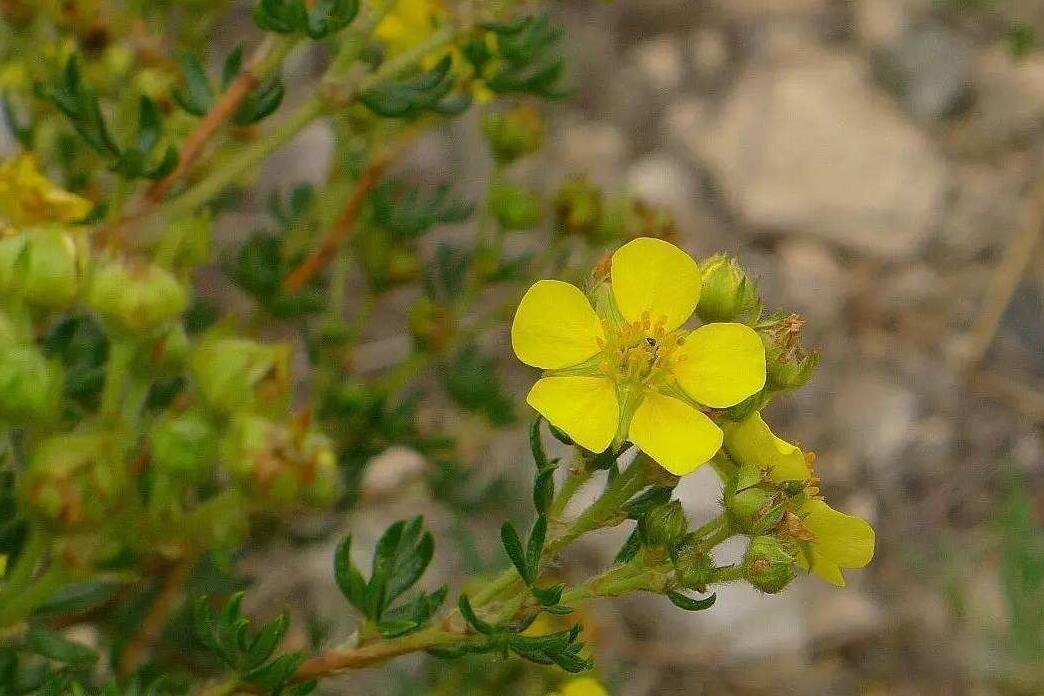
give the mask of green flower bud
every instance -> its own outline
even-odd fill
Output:
[[[457,331],[456,319],[453,313],[445,307],[426,297],[422,297],[415,302],[409,311],[408,318],[409,328],[415,344],[420,350],[435,355],[442,355],[454,344]]]
[[[229,490],[202,503],[190,512],[182,525],[193,533],[201,546],[212,549],[232,549],[242,544],[249,532],[249,503],[240,491]]]
[[[0,240],[0,292],[17,296],[34,306],[57,309],[68,306],[76,296],[80,285],[80,272],[76,245],[72,236],[59,227],[32,229]]]
[[[677,239],[678,231],[674,218],[665,210],[628,195],[607,196],[603,204],[603,212],[599,225],[598,237],[603,241],[622,240],[629,240],[641,237],[652,237],[672,242]]]
[[[170,415],[155,422],[150,430],[151,458],[156,469],[174,477],[189,480],[198,480],[209,472],[218,454],[218,440],[214,427],[200,414],[192,411],[177,415]]]
[[[755,487],[737,492],[726,499],[726,506],[731,518],[739,530],[748,534],[759,534],[766,533],[776,527],[780,522],[786,509],[785,502],[777,500],[774,495],[760,488]]]
[[[208,405],[221,413],[229,414],[238,410],[283,405],[289,391],[289,348],[284,345],[266,345],[239,338],[211,338],[201,342],[190,358],[191,368],[196,384]]]
[[[713,558],[703,548],[699,540],[693,535],[687,535],[676,548],[673,557],[674,564],[678,579],[684,587],[704,592],[715,566]]]
[[[784,544],[774,537],[768,536],[757,536],[752,538],[743,560],[743,568],[746,578],[755,588],[770,594],[780,592],[794,579],[794,557],[787,549]]]
[[[15,346],[0,347],[0,419],[17,423],[53,421],[60,414],[60,400],[64,382],[61,369],[57,364],[49,361],[33,346]]]
[[[807,383],[819,361],[819,354],[815,351],[809,352],[801,345],[800,334],[805,322],[798,314],[784,315],[780,313],[774,315],[760,325],[762,339],[766,349],[767,382],[770,387],[778,390],[799,388]]]
[[[545,123],[540,113],[534,106],[522,105],[503,112],[489,113],[483,119],[482,128],[495,158],[500,164],[509,164],[524,156],[538,151],[543,144],[545,137]]]
[[[670,548],[684,536],[687,530],[687,521],[680,502],[676,500],[652,509],[642,518],[642,526],[645,538],[647,544],[653,546],[663,546]]]
[[[170,272],[154,264],[129,262],[120,260],[109,260],[95,270],[91,277],[86,302],[103,317],[122,329],[135,333],[151,331],[169,322],[183,313],[187,306],[188,296],[184,287]]]
[[[745,323],[753,323],[760,318],[762,307],[756,283],[749,278],[736,260],[724,255],[715,255],[701,265],[702,287],[696,313],[703,322],[726,322],[739,321]]]
[[[31,335],[31,327],[28,321],[20,322],[13,318],[5,312],[0,311],[0,347],[7,347],[16,345],[22,342],[27,337]]]
[[[602,219],[603,197],[602,191],[591,183],[587,177],[581,175],[572,177],[562,184],[553,202],[557,229],[560,233],[592,238],[596,236]]]
[[[341,490],[336,455],[329,440],[317,432],[287,427],[248,413],[235,418],[221,446],[222,458],[231,471],[250,491],[270,503],[279,507],[291,507],[301,504],[321,506],[334,501]]]
[[[166,375],[175,376],[182,372],[189,358],[191,350],[190,342],[183,326],[179,324],[171,327],[160,336],[155,339],[147,353],[148,363],[145,367],[152,375]]]
[[[388,283],[395,285],[409,282],[419,277],[421,266],[420,261],[416,251],[406,245],[394,245],[389,252],[385,271]]]
[[[541,203],[539,198],[532,192],[524,188],[504,183],[500,183],[490,187],[488,204],[491,212],[501,226],[506,230],[526,230],[534,228],[540,223],[542,216]]]
[[[96,432],[59,435],[40,442],[35,448],[27,470],[24,483],[27,499],[32,510],[63,531],[96,527],[110,520],[126,495],[128,477],[120,459],[120,449],[112,433]]]

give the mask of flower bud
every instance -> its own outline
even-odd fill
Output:
[[[28,317],[25,317],[25,321],[19,321],[2,311],[0,311],[0,348],[4,348],[16,345],[22,342],[23,339],[31,335],[31,327],[28,321]]]
[[[766,349],[767,384],[776,389],[796,389],[807,383],[819,361],[819,354],[814,351],[810,353],[801,345],[800,334],[805,322],[798,314],[784,315],[780,313],[773,316],[760,325],[762,339]]]
[[[601,190],[592,184],[587,177],[581,175],[572,177],[563,183],[554,200],[554,209],[557,229],[563,234],[587,237],[593,237],[598,230],[602,216],[603,195]]]
[[[415,302],[409,311],[408,318],[409,328],[415,344],[422,351],[435,355],[442,355],[453,345],[457,332],[456,319],[452,312],[440,304],[426,297],[422,297]]]
[[[292,507],[299,504],[326,505],[335,499],[341,490],[336,455],[329,440],[317,432],[288,427],[251,414],[243,414],[235,418],[221,446],[222,459],[236,477],[246,485],[247,489],[273,504],[282,507]]]
[[[752,323],[760,317],[762,307],[756,283],[748,278],[745,272],[736,260],[724,255],[715,255],[701,265],[702,281],[702,289],[696,311],[700,319],[705,322],[723,322],[740,321],[744,323]]]
[[[152,462],[158,470],[177,478],[188,480],[198,480],[209,472],[218,454],[218,441],[214,428],[202,415],[194,412],[187,412],[177,415],[169,415],[153,424],[150,434]]]
[[[776,527],[780,522],[786,509],[785,502],[777,500],[774,495],[757,487],[736,492],[733,496],[727,496],[726,506],[730,516],[738,529],[747,534],[761,534],[766,533]]]
[[[774,537],[768,536],[757,536],[752,538],[743,560],[743,568],[746,578],[756,588],[771,595],[784,589],[793,579],[795,575],[793,567],[794,558],[787,550],[784,544]]]
[[[673,559],[678,578],[684,587],[700,591],[705,590],[715,565],[713,558],[703,547],[696,535],[687,535],[677,547],[673,555]]]
[[[190,354],[191,348],[188,337],[183,326],[178,324],[172,326],[153,341],[147,353],[147,364],[143,366],[151,375],[177,376],[183,371]]]
[[[221,413],[229,414],[238,410],[281,405],[289,392],[289,348],[284,345],[266,345],[239,338],[209,338],[201,343],[192,354],[190,361],[196,384],[208,405]]]
[[[48,361],[42,353],[33,346],[28,345],[0,347],[0,420],[15,422],[50,422],[60,415],[60,402],[64,381],[60,367],[55,363]]]
[[[68,306],[75,297],[80,285],[80,275],[76,245],[71,235],[59,228],[38,228],[28,230],[0,241],[0,292],[16,295],[32,305],[57,309]]]
[[[541,203],[539,199],[533,192],[518,186],[505,183],[494,184],[490,189],[488,204],[491,212],[501,226],[506,230],[526,230],[534,228],[539,224],[542,217]]]
[[[136,333],[154,330],[182,314],[187,306],[188,296],[183,286],[170,272],[157,265],[141,262],[131,262],[114,259],[104,263],[92,274],[87,295],[87,303],[103,317],[122,329]]]
[[[421,269],[421,263],[416,251],[405,245],[394,245],[389,252],[386,270],[386,278],[389,283],[395,285],[410,282],[419,276]]]
[[[38,443],[26,471],[25,484],[26,497],[32,510],[61,529],[68,530],[94,527],[109,521],[126,494],[127,476],[119,457],[119,447],[112,433],[95,432],[58,435]]]
[[[540,112],[532,105],[521,105],[506,111],[487,114],[483,119],[482,128],[496,161],[502,164],[509,164],[524,156],[538,151],[543,144],[545,136],[545,124]]]
[[[622,196],[606,196],[597,236],[603,241],[622,240],[629,240],[641,237],[651,237],[673,242],[678,236],[677,224],[673,217],[664,209],[628,195]]]
[[[684,536],[687,530],[687,522],[680,502],[676,500],[651,509],[643,518],[643,530],[647,544],[654,546],[663,546],[670,548]]]
[[[249,532],[249,503],[240,491],[230,490],[205,501],[190,512],[184,526],[196,535],[201,547],[213,549],[232,549],[242,544]]]

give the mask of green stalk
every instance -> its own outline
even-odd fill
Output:
[[[375,72],[357,81],[338,95],[338,85],[353,64],[359,47],[352,41],[347,41],[321,82],[330,89],[322,89],[305,101],[283,122],[270,133],[239,151],[208,176],[166,204],[156,208],[151,215],[171,219],[186,215],[207,203],[245,172],[255,168],[270,155],[278,150],[311,123],[334,108],[342,108],[356,99],[359,95],[384,81],[398,76],[426,56],[451,42],[456,34],[450,26],[431,36],[428,40],[381,65]],[[353,56],[352,60],[342,59],[345,55]]]

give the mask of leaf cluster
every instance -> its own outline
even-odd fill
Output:
[[[449,116],[459,115],[470,107],[473,98],[468,94],[452,94],[456,81],[451,73],[453,58],[448,54],[431,69],[401,81],[389,82],[365,91],[360,96],[360,101],[376,115],[388,118],[415,119],[427,113]]]
[[[434,540],[430,532],[423,532],[423,519],[419,516],[407,521],[399,521],[389,526],[377,543],[369,580],[365,579],[350,558],[352,539],[350,535],[344,538],[337,548],[334,563],[334,573],[338,587],[351,604],[367,618],[384,638],[399,637],[423,628],[442,604],[448,589],[444,586],[430,593],[420,592],[407,601],[392,607],[395,601],[419,581],[433,558]]]
[[[357,16],[359,9],[359,0],[318,0],[314,3],[303,0],[260,0],[254,10],[254,22],[263,30],[281,34],[289,34],[300,33],[317,40],[325,38],[347,27]]]
[[[180,61],[184,86],[173,93],[173,99],[184,111],[201,118],[214,106],[216,94],[227,90],[242,69],[243,47],[238,45],[227,57],[223,64],[219,85],[220,90],[216,93],[199,59],[194,54],[185,54]],[[231,120],[237,125],[246,126],[259,122],[276,111],[280,105],[285,94],[285,88],[279,76],[270,79],[251,91],[237,109]]]
[[[41,96],[53,103],[70,121],[78,134],[95,151],[110,162],[110,169],[126,179],[144,178],[152,180],[162,179],[175,169],[178,159],[178,151],[174,145],[168,145],[157,157],[162,133],[160,112],[154,101],[145,96],[140,97],[136,136],[128,143],[119,145],[111,135],[102,112],[96,92],[83,78],[76,55],[69,57],[56,85],[37,86]]]

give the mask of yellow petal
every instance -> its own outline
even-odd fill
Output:
[[[593,356],[599,349],[598,340],[604,336],[601,325],[590,303],[581,291],[573,285],[555,280],[541,280],[534,284],[524,295],[516,312],[511,331],[512,347],[520,360],[529,365],[545,369],[559,369],[575,365]]]
[[[741,465],[752,466],[768,471],[772,479],[778,482],[789,481],[805,481],[810,477],[811,473],[803,452],[798,448],[773,434],[757,411],[743,421],[725,426],[724,445],[729,454]]]
[[[617,306],[624,318],[630,321],[639,320],[646,311],[654,323],[662,317],[667,330],[673,330],[681,326],[692,314],[700,297],[701,275],[697,263],[683,250],[665,241],[653,238],[638,238],[626,244],[614,253],[611,264],[611,281]]]
[[[812,551],[812,558],[811,571],[827,582],[838,587],[845,587],[846,583],[840,567],[837,564],[825,559],[821,556]],[[805,570],[809,570],[809,562],[800,554],[796,562],[799,567]]]
[[[765,350],[761,339],[751,327],[737,323],[712,323],[701,327],[690,333],[681,347],[674,368],[674,373],[685,392],[699,403],[716,408],[730,407],[760,391],[764,386],[766,378]]]
[[[606,449],[612,440],[619,423],[619,409],[614,382],[606,378],[581,376],[545,377],[537,381],[527,396],[527,402],[550,422],[570,436],[576,443],[593,452],[600,452]]]
[[[610,696],[607,690],[595,679],[588,677],[581,678],[572,680],[563,686],[561,692],[561,696]]]
[[[846,568],[861,568],[868,564],[873,557],[875,545],[875,533],[871,525],[863,519],[834,510],[821,499],[814,499],[802,506],[803,523],[816,537],[813,548],[816,557]]]
[[[705,414],[677,399],[655,393],[647,394],[634,414],[629,430],[629,439],[643,451],[668,471],[678,476],[686,475],[711,459],[721,448],[723,433]]]

